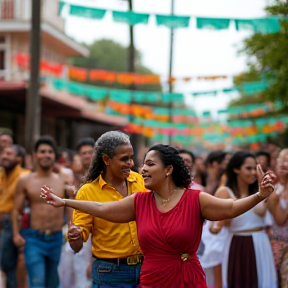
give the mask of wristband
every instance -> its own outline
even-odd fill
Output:
[[[260,192],[258,192],[254,194],[256,199],[261,201],[265,199],[266,198],[262,196]]]

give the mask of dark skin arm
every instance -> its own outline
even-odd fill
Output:
[[[101,203],[89,201],[84,201],[65,199],[65,200],[59,197],[54,194],[52,189],[47,187],[48,186],[43,186],[41,190],[41,196],[47,200],[47,203],[52,205],[56,207],[67,206],[81,211],[90,215],[104,219],[111,222],[118,223],[127,223],[135,220],[134,199],[134,194],[130,196],[126,197],[120,201],[109,202],[105,203]]]
[[[17,183],[14,200],[14,204],[11,215],[12,219],[13,235],[13,240],[16,246],[20,247],[25,245],[25,241],[23,237],[19,234],[20,229],[19,224],[19,218],[23,211],[26,197],[25,190],[25,178],[20,178]]]

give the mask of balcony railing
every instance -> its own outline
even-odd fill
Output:
[[[0,21],[5,20],[31,20],[31,2],[34,0],[0,0]],[[43,0],[42,13],[42,19],[59,30],[64,32],[64,20],[58,16],[58,0]]]

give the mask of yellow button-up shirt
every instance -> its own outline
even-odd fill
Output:
[[[0,167],[0,214],[5,213],[11,213],[13,207],[14,201],[14,196],[16,188],[16,185],[19,178],[30,173],[30,170],[22,168],[20,165],[17,165],[12,171],[11,173],[7,175],[4,169]]]
[[[122,258],[139,253],[141,251],[138,240],[136,222],[122,223],[124,224],[114,223],[86,214],[78,210],[74,210],[73,215],[73,220],[74,224],[80,227],[82,231],[83,240],[87,241],[90,233],[92,233],[92,254],[98,258]],[[102,203],[121,200],[123,197],[116,189],[105,182],[101,175],[97,179],[90,183],[88,183],[82,186],[77,193],[76,199],[89,201],[102,202]],[[129,177],[127,178],[128,196],[136,192],[142,192],[146,190],[142,176],[135,172],[131,171]]]

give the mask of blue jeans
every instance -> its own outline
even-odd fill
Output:
[[[7,288],[16,288],[17,286],[17,280],[16,275],[18,255],[18,250],[13,241],[12,225],[11,224],[10,219],[5,219],[2,221],[3,229],[1,232],[0,243],[0,256],[1,254],[0,264],[1,270],[5,272],[7,279]]]
[[[93,262],[92,270],[93,288],[109,288],[113,287],[122,288],[135,288],[139,285],[140,271],[140,264],[134,265],[128,265],[124,264],[118,265],[104,261],[96,259]]]
[[[48,235],[41,231],[29,228],[21,230],[21,235],[25,238],[26,242],[24,249],[25,261],[26,266],[28,274],[29,282],[29,288],[57,288],[59,284],[59,278],[57,270],[58,265],[60,258],[63,239],[62,231],[59,231],[52,234]]]

